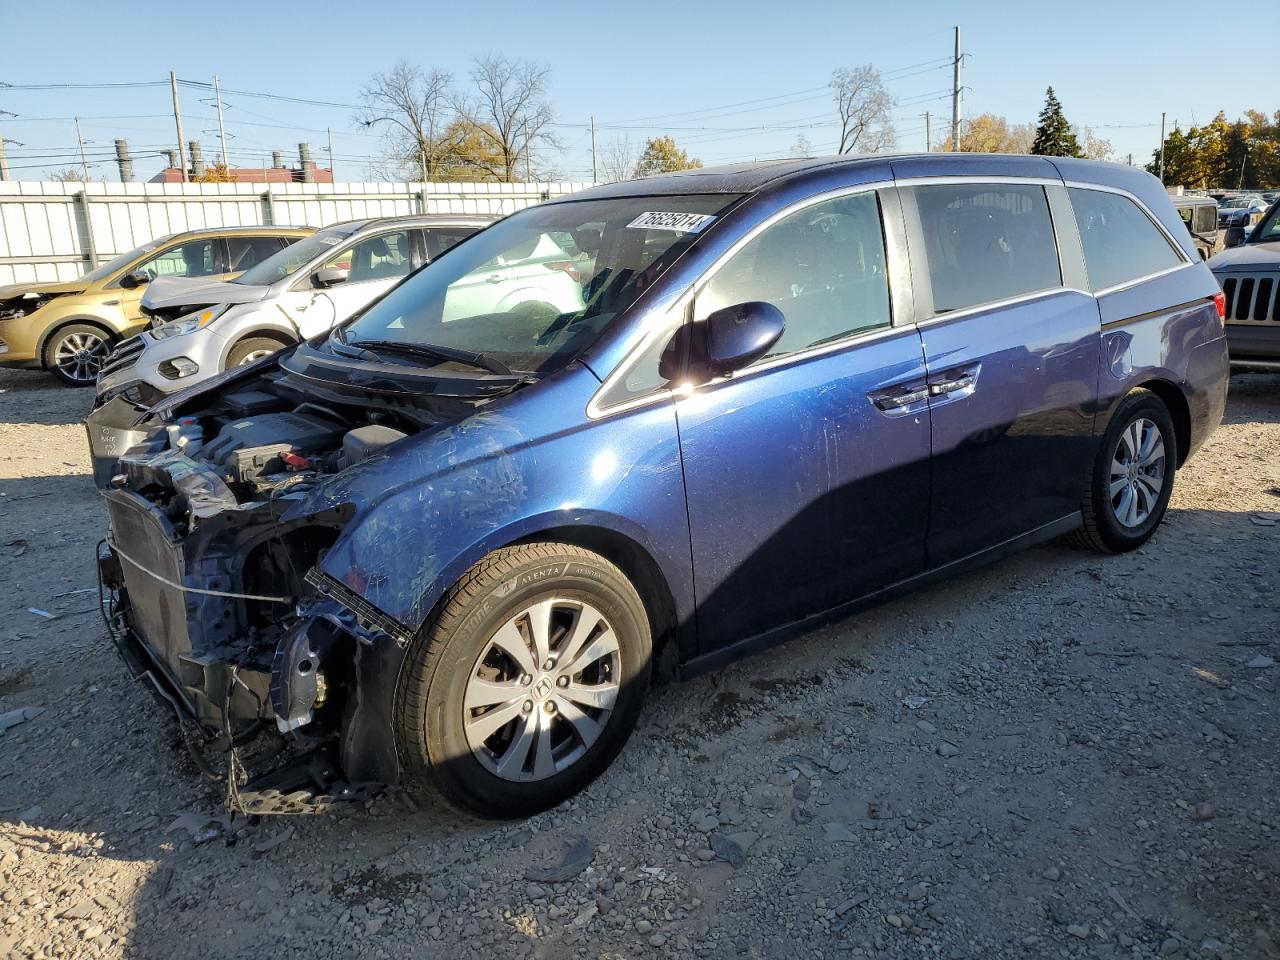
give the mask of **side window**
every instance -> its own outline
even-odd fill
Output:
[[[1193,224],[1193,215],[1196,208],[1188,206],[1179,206],[1175,209],[1189,230],[1194,229]]]
[[[229,257],[228,272],[241,272],[258,263],[282,249],[282,239],[275,237],[262,237],[240,236],[227,238]]]
[[[1079,228],[1091,290],[1097,291],[1138,279],[1176,266],[1183,261],[1167,238],[1133,200],[1118,194],[1084,188],[1067,188]]]
[[[325,267],[336,267],[348,269],[350,282],[403,277],[412,271],[410,238],[407,230],[403,230],[374,236],[361,241],[325,262]]]
[[[475,232],[475,228],[431,228],[426,231],[426,246],[429,259],[433,260],[448,249]]]
[[[1042,186],[1011,184],[945,184],[913,188],[927,262],[928,281],[931,286],[934,314],[942,313],[1062,286],[1060,265],[1047,198]]]
[[[210,239],[190,241],[171,248],[145,262],[135,269],[148,273],[153,280],[159,277],[200,277],[213,275],[215,271],[214,241]]]
[[[779,220],[752,239],[717,271],[697,297],[696,316],[701,320],[717,309],[749,301],[767,301],[779,307],[786,320],[784,334],[766,357],[786,355],[891,324],[884,235],[877,196],[873,191],[815,203]]]

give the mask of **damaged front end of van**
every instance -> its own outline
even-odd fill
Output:
[[[109,534],[97,549],[104,615],[113,640],[135,677],[146,679],[179,716],[190,753],[205,775],[223,780],[229,807],[250,814],[318,812],[334,800],[363,798],[397,783],[398,771],[391,721],[396,677],[416,626],[386,613],[364,598],[382,582],[410,583],[423,555],[395,549],[392,528],[372,570],[347,551],[340,578],[324,571],[323,562],[350,526],[377,526],[376,509],[385,495],[424,476],[424,458],[446,465],[477,411],[515,386],[514,378],[434,375],[431,389],[405,392],[389,381],[417,375],[405,366],[316,387],[320,352],[306,345],[178,395],[147,411],[118,396],[94,412],[87,423],[97,480],[109,515]],[[415,437],[426,439],[432,452],[395,460],[386,451]],[[494,502],[494,493],[474,484],[442,494],[446,498]],[[504,470],[500,457],[485,468],[490,477]]]

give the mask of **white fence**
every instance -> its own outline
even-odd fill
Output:
[[[267,224],[323,226],[334,222],[371,217],[427,213],[506,214],[538,202],[591,186],[585,183],[487,183],[185,184],[42,182],[0,181],[0,284],[74,279],[89,269],[154,238],[195,228]]]

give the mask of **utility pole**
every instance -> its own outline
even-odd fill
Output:
[[[335,166],[334,159],[334,152],[331,128],[327,128],[328,147],[328,151],[330,163],[330,178],[331,182],[336,182],[336,176],[334,173]]]
[[[596,130],[593,115],[590,119],[591,133],[592,173],[592,180],[593,184],[597,183],[597,164],[596,141]]]
[[[960,146],[961,75],[961,68],[962,58],[960,42],[960,28],[956,25],[954,32],[953,88],[952,107],[952,151],[959,151]]]
[[[89,175],[85,153],[85,145],[80,130],[79,118],[75,117],[74,119],[82,166],[83,179],[86,183],[89,179]]]
[[[188,181],[184,140],[180,109],[177,78],[175,72],[171,70],[170,75],[174,116],[177,136],[179,169],[182,183]]]
[[[221,146],[221,154],[220,161],[222,165],[229,167],[229,157],[223,115],[223,109],[220,91],[220,84],[218,76],[214,75],[213,80],[215,92],[216,105]]]
[[[0,181],[5,181],[9,179],[9,173],[7,161],[5,153],[5,143],[4,138],[0,135]]]
[[[926,152],[931,152],[932,148],[931,127],[931,114],[927,110],[924,115],[925,122],[926,144]]]
[[[1165,122],[1166,114],[1162,111],[1161,118],[1160,149],[1159,152],[1159,178],[1162,185],[1164,184],[1165,164]]]

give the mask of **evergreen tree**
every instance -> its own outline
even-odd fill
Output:
[[[1031,151],[1035,155],[1075,157],[1084,157],[1083,153],[1077,139],[1064,115],[1061,105],[1051,85],[1047,91],[1045,106],[1039,114],[1038,123]]]

